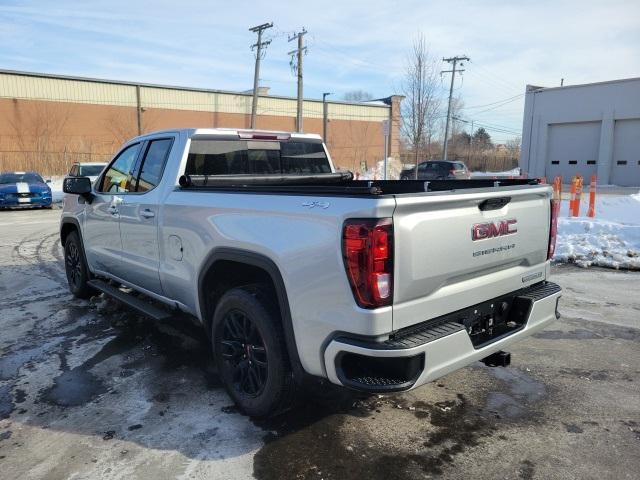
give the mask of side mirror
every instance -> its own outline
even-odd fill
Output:
[[[63,182],[63,193],[76,194],[81,196],[90,202],[93,197],[91,180],[87,177],[66,177]]]
[[[52,179],[50,178],[48,179],[47,179],[44,181],[48,184],[52,183]]]

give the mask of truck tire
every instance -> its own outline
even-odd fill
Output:
[[[79,235],[76,231],[71,231],[67,237],[64,246],[64,251],[65,269],[70,292],[77,298],[85,299],[97,294],[95,290],[86,283],[90,280],[90,276]]]
[[[249,285],[228,290],[218,302],[213,318],[211,339],[217,368],[222,382],[228,393],[242,412],[253,417],[264,417],[279,413],[290,407],[294,393],[294,384],[292,371],[287,353],[281,319],[277,308],[265,288],[259,285]]]

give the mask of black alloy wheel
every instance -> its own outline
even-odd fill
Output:
[[[258,397],[264,391],[268,378],[268,357],[264,342],[254,322],[243,312],[239,310],[229,310],[223,318],[223,330],[220,342],[221,354],[231,376],[231,381],[234,389],[241,395],[253,398]]]
[[[220,378],[229,395],[243,413],[253,417],[264,417],[283,412],[291,406],[295,397],[295,386],[286,346],[281,316],[276,303],[275,293],[265,284],[249,284],[228,290],[217,301],[211,324],[211,337],[214,356]]]
[[[71,231],[67,237],[64,244],[64,259],[66,275],[70,291],[75,297],[84,299],[88,298],[97,293],[88,283],[91,277],[87,265],[79,236],[76,231]]]
[[[82,261],[78,247],[75,242],[71,242],[67,247],[66,252],[65,259],[67,279],[72,289],[76,289],[80,288],[82,279]]]

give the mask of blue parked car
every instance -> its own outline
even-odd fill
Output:
[[[34,172],[5,172],[0,174],[0,208],[21,207],[32,207],[52,208],[52,193],[48,184],[44,181],[40,175]]]

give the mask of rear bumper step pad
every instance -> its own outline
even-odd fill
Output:
[[[533,302],[538,301],[561,291],[560,287],[554,283],[545,281],[510,293],[482,303],[468,307],[464,309],[399,330],[390,335],[388,340],[382,341],[364,340],[347,337],[339,337],[334,340],[339,342],[374,350],[402,350],[417,347],[431,342],[438,339],[466,329],[461,321],[468,312],[476,310],[487,304],[495,304],[511,298],[511,304],[517,299],[520,304],[519,311],[513,313],[524,319],[519,327],[525,326]],[[491,342],[484,342],[478,346],[483,346]],[[494,340],[503,337],[498,335]]]
[[[367,392],[387,392],[408,390],[434,380],[476,361],[484,360],[493,365],[505,365],[509,363],[509,355],[495,353],[541,329],[556,320],[558,299],[562,296],[560,287],[550,282],[541,282],[536,284],[455,312],[396,331],[386,340],[382,341],[369,337],[355,338],[346,334],[334,338],[326,347],[324,355],[327,378],[334,383]]]

